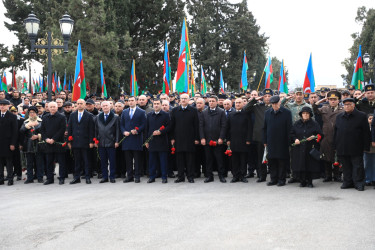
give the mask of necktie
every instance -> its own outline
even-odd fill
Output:
[[[4,118],[4,114],[1,114],[1,117]]]
[[[229,112],[230,111],[226,110],[226,116],[228,116]]]
[[[108,117],[108,115],[106,113],[104,116],[104,120],[106,121]]]
[[[131,109],[130,112],[130,119],[132,119],[133,115],[133,109]]]
[[[82,114],[80,113],[79,114],[78,119],[79,123],[82,117]]]

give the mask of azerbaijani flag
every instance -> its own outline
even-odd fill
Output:
[[[243,88],[241,89],[246,90],[248,86],[247,76],[248,64],[246,56],[246,51],[244,51],[243,65],[242,70],[241,81],[240,88]]]
[[[288,89],[286,81],[285,73],[284,68],[284,61],[282,60],[281,64],[279,80],[278,89],[280,93],[288,93]]]
[[[8,90],[6,77],[6,73],[4,71],[3,76],[1,79],[1,83],[0,88],[1,91],[6,91],[4,92],[8,93]]]
[[[353,73],[351,85],[355,86],[355,89],[359,90],[363,90],[362,83],[364,80],[363,68],[362,64],[361,45],[359,45],[359,50],[355,68]]]
[[[169,91],[171,84],[171,72],[170,63],[168,45],[166,40],[165,42],[165,48],[164,59],[163,78],[163,88],[162,92],[168,94],[169,96]]]
[[[307,70],[305,77],[303,88],[304,93],[310,93],[315,92],[315,82],[313,70],[312,61],[312,54],[311,52]]]
[[[102,63],[102,61],[100,61],[100,73],[101,83],[102,95],[105,99],[106,98],[108,97],[107,93],[105,80],[104,75]]]
[[[77,55],[76,62],[75,72],[74,83],[73,88],[72,101],[76,101],[79,99],[84,99],[86,96],[86,81],[84,72],[84,68],[82,54],[80,41],[78,41]]]
[[[194,70],[193,69],[191,57],[189,41],[188,33],[188,29],[186,21],[186,17],[184,20],[186,29],[186,41],[187,45],[186,50],[186,54],[188,69],[187,68],[188,73],[190,71],[188,82],[188,84],[189,88],[188,89],[190,94],[191,92],[194,97],[195,87]]]
[[[138,88],[136,76],[135,71],[135,60],[133,59],[131,72],[130,87],[130,92],[132,96],[138,96]]]
[[[58,91],[61,92],[62,90],[62,86],[60,78],[60,76],[58,76]]]
[[[188,73],[188,69],[187,44],[186,29],[185,20],[184,20],[182,28],[180,46],[178,64],[177,68],[176,89],[179,93],[187,93],[188,91],[188,77],[189,79]]]
[[[206,94],[207,92],[207,84],[204,73],[203,68],[201,65],[201,92],[202,94]]]
[[[266,73],[265,82],[265,88],[271,88],[271,86],[270,86],[273,81],[273,76],[272,61],[270,56],[269,55],[264,71]]]
[[[221,68],[220,71],[220,90],[223,94],[225,92],[225,88],[222,72]]]
[[[52,92],[56,93],[57,88],[55,78],[53,73],[52,78]]]
[[[43,90],[43,77],[42,79],[39,75],[39,89],[38,87],[39,91],[37,92],[42,92]]]
[[[66,69],[64,75],[63,89],[65,92],[66,88]]]
[[[22,93],[24,93],[28,90],[27,81],[26,83],[26,79],[27,78],[23,77],[23,84]]]

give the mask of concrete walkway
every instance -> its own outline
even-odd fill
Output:
[[[56,184],[45,186],[36,183],[27,185],[20,181],[15,182],[14,186],[0,186],[0,249],[169,249],[351,249],[375,249],[375,190],[369,186],[363,193],[354,189],[340,190],[340,183],[324,183],[320,180],[314,181],[315,189],[301,188],[296,183],[281,187],[267,187],[265,183],[255,183],[255,179],[250,179],[249,183],[220,183],[217,178],[213,183],[204,184],[202,179],[197,179],[195,184],[185,183],[175,184],[171,178],[168,184],[162,184],[159,178],[156,183],[146,184],[147,178],[142,178],[140,184],[130,183],[124,184],[119,178],[115,184],[108,183],[100,184],[98,179],[93,179],[93,184],[60,185]]]

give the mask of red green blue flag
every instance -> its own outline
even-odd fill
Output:
[[[77,56],[76,61],[75,72],[73,90],[72,101],[76,101],[79,99],[84,99],[86,96],[86,81],[85,77],[83,60],[80,41],[78,41]]]
[[[241,82],[240,87],[241,88],[244,90],[246,90],[248,86],[247,76],[248,64],[246,56],[246,51],[244,51],[243,65],[242,68]]]
[[[304,93],[310,93],[315,92],[315,82],[313,70],[312,61],[312,53],[311,53],[305,77],[303,88]]]
[[[102,96],[105,98],[109,97],[108,96],[106,88],[106,85],[104,75],[102,63],[102,61],[100,61],[100,74],[101,82]]]
[[[351,85],[352,85],[358,90],[363,90],[362,83],[364,81],[364,77],[362,61],[361,49],[361,45],[359,45],[359,50],[356,62],[356,65],[353,73]]]
[[[202,94],[206,94],[207,92],[207,84],[204,73],[203,68],[202,66],[201,69],[201,92]]]
[[[270,56],[269,55],[264,71],[266,73],[265,82],[265,88],[271,88],[271,84],[273,81],[273,76],[272,61]]]
[[[133,60],[132,65],[131,73],[130,86],[130,92],[132,96],[138,96],[138,88],[136,76],[135,71],[135,60]]]
[[[225,91],[225,86],[223,78],[222,70],[220,68],[220,90],[223,94]]]
[[[163,88],[162,92],[165,93],[169,95],[169,92],[171,84],[171,72],[170,63],[168,45],[166,40],[165,43],[164,59],[163,78]]]

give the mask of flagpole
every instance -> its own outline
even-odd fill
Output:
[[[263,79],[264,71],[263,72],[261,78],[258,85],[257,90],[258,92],[262,79]]]

